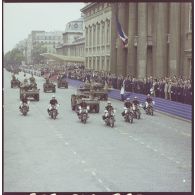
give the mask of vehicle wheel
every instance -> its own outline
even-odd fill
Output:
[[[99,113],[99,105],[97,105],[96,108],[96,113]]]
[[[39,95],[36,95],[36,100],[39,101]]]

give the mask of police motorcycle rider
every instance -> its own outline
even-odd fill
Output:
[[[79,104],[78,105],[78,109],[77,114],[79,117],[83,110],[87,111],[85,112],[88,113],[89,107],[88,107],[86,102],[84,100],[83,98]]]
[[[85,101],[83,100],[85,99],[82,99],[80,104],[78,104],[78,108],[77,112],[78,118],[82,121],[80,122],[86,123],[87,118],[89,118],[88,113],[89,107]]]
[[[27,97],[25,93],[24,93],[21,99],[19,108],[20,110],[21,111],[22,111],[22,107],[26,105],[27,107],[27,111],[29,111],[29,102]]]
[[[139,116],[138,117],[139,120],[141,114],[139,109],[140,103],[138,99],[136,98],[138,97],[134,97],[134,100],[132,101],[133,105],[132,107],[133,109],[134,115],[137,119],[137,114],[136,114],[137,112]]]
[[[47,109],[49,116],[50,114],[50,112],[54,106],[55,110],[56,109],[58,115],[57,105],[58,107],[59,105],[57,99],[56,100],[55,95],[53,95],[52,98],[49,103],[50,103],[49,106],[49,108]]]
[[[108,119],[108,116],[109,112],[108,114],[109,111],[114,112],[114,110],[113,106],[112,106],[110,101],[108,101],[107,104],[106,108],[105,106],[104,115],[102,117],[104,121],[107,117]]]
[[[148,94],[146,99],[145,106],[143,107],[146,112],[147,112],[148,107],[151,106],[152,109],[153,107],[153,106],[155,103],[152,98],[150,94]]]
[[[127,98],[124,103],[124,111],[121,113],[123,117],[127,112],[129,108],[131,112],[132,108],[132,103],[130,102],[130,98]]]

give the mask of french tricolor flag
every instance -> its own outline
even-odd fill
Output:
[[[128,43],[128,38],[124,32],[119,21],[117,15],[116,17],[117,31],[120,39],[121,39],[123,44],[123,48],[127,47]]]

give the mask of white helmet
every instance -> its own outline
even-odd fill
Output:
[[[55,98],[55,95],[52,95],[52,98]]]

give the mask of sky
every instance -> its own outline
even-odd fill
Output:
[[[3,37],[4,51],[5,53],[13,49],[18,42],[28,37],[32,30],[43,30],[48,32],[51,31],[65,31],[65,27],[66,23],[71,22],[69,21],[75,20],[81,17],[80,9],[86,5],[84,3],[76,2],[74,3],[3,3]]]

